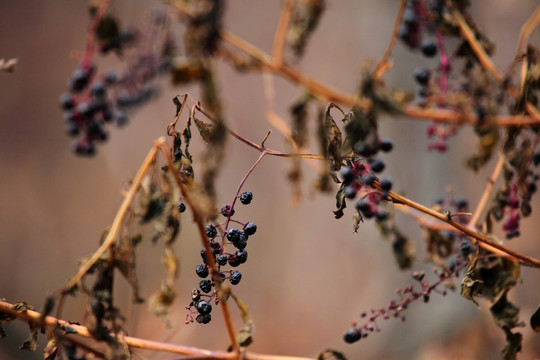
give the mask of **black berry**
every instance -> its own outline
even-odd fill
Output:
[[[199,284],[200,289],[205,293],[209,293],[210,292],[212,287],[211,282],[210,280],[201,280]]]
[[[240,199],[241,203],[245,205],[250,204],[253,198],[253,196],[252,192],[246,191],[248,192],[244,192],[240,195]]]
[[[230,279],[230,283],[233,285],[237,285],[240,281],[242,277],[242,276],[241,272],[237,271],[233,271],[231,274]]]
[[[370,164],[372,172],[378,173],[382,172],[385,168],[385,164],[383,160],[379,158],[374,158],[376,159],[371,160]]]
[[[226,265],[228,260],[228,256],[224,254],[222,254],[217,256],[216,260],[219,265]]]
[[[540,163],[540,152],[535,152],[533,156],[533,162],[535,166],[538,166]]]
[[[178,206],[178,211],[181,213],[185,212],[186,208],[186,206],[184,202],[180,202]]]
[[[69,110],[75,107],[76,103],[75,100],[72,95],[68,93],[65,93],[60,96],[59,101],[61,108],[65,110]]]
[[[414,76],[416,81],[421,85],[425,85],[429,82],[430,78],[430,73],[428,70],[419,67],[414,70]]]
[[[350,199],[354,199],[356,195],[356,191],[354,187],[352,186],[346,186],[344,189],[344,194],[346,198]]]
[[[391,190],[392,186],[392,182],[389,178],[385,178],[380,181],[381,190],[382,189],[383,191],[387,191]]]
[[[202,278],[206,278],[209,274],[208,270],[206,266],[202,264],[200,264],[196,266],[196,272],[198,276]]]
[[[211,314],[207,314],[205,315],[199,314],[196,318],[197,323],[204,324],[206,324],[210,322],[211,320]]]
[[[249,235],[253,235],[256,231],[257,230],[257,226],[255,223],[251,222],[250,222],[245,225],[243,231],[244,229],[245,234]]]
[[[205,229],[206,233],[209,238],[215,238],[217,235],[217,231],[216,227],[212,225],[207,225]]]
[[[195,306],[198,312],[202,315],[206,315],[210,314],[212,310],[212,306],[211,305],[208,301],[203,300],[198,302],[197,302]]]
[[[421,51],[424,56],[428,57],[432,57],[436,55],[438,50],[436,43],[433,41],[428,39],[421,42]]]
[[[380,147],[381,151],[386,152],[390,152],[393,148],[393,143],[391,139],[382,139],[380,142]]]
[[[224,205],[221,209],[220,211],[223,216],[228,217],[233,216],[235,212],[235,210],[229,205]]]
[[[240,230],[236,228],[230,228],[227,233],[227,235],[226,235],[228,240],[234,243],[236,241],[240,238]]]
[[[346,331],[346,332],[344,335],[344,341],[348,343],[352,343],[356,342],[360,340],[362,336],[362,334],[361,330],[355,327],[352,328]]]
[[[236,258],[240,263],[241,264],[245,263],[247,261],[248,255],[247,251],[244,249],[240,250],[238,250],[235,254]]]

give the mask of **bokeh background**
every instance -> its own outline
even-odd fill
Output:
[[[110,139],[91,160],[72,155],[58,100],[84,46],[88,21],[86,1],[51,1],[0,1],[0,58],[19,58],[15,73],[0,73],[0,296],[11,302],[24,300],[40,309],[46,295],[61,287],[76,270],[78,260],[96,249],[103,228],[110,224],[122,199],[121,193],[156,138],[163,135],[175,112],[171,100],[177,94],[188,92],[198,98],[197,86],[174,87],[164,80],[161,96],[135,113],[126,129],[110,129]],[[352,359],[497,359],[504,344],[504,334],[492,323],[487,302],[480,300],[480,310],[456,293],[434,298],[429,304],[416,303],[406,312],[407,322],[381,321],[381,332],[350,346],[341,341],[343,333],[361,312],[386,305],[394,296],[395,289],[411,283],[410,272],[399,272],[391,254],[391,243],[381,238],[371,222],[362,225],[358,234],[352,234],[351,211],[338,221],[333,218],[334,196],[313,193],[310,186],[316,174],[308,164],[304,164],[303,199],[295,208],[291,206],[291,189],[285,177],[290,161],[266,157],[244,186],[255,194],[252,205],[238,209],[238,217],[258,223],[258,233],[250,239],[249,260],[243,267],[244,276],[235,293],[250,307],[256,328],[252,351],[313,357],[327,347],[345,352]],[[363,69],[378,60],[386,48],[399,1],[349,1],[330,2],[302,61],[292,61],[297,68],[344,91],[353,92]],[[463,169],[464,160],[473,150],[476,142],[469,127],[450,141],[450,150],[443,155],[427,152],[426,123],[409,119],[391,118],[381,120],[380,133],[395,140],[395,151],[384,156],[388,168],[385,172],[408,197],[427,205],[451,188],[456,197],[467,197],[473,205],[479,199],[491,166],[476,175]],[[217,308],[211,325],[184,325],[184,316],[191,289],[199,282],[193,269],[199,261],[200,242],[186,214],[176,249],[181,258],[181,276],[177,284],[178,297],[170,315],[172,329],[146,311],[146,305],[130,305],[130,288],[122,281],[117,281],[116,303],[128,318],[129,335],[212,349],[226,349],[229,340]],[[238,74],[226,64],[220,62],[218,81],[229,126],[257,143],[272,126],[264,118],[264,85],[260,74]],[[511,62],[520,28],[538,3],[534,1],[487,0],[474,2],[471,12],[476,20],[497,43],[496,64],[504,71]],[[274,31],[283,1],[235,0],[228,2],[224,27],[266,51],[271,51]],[[217,187],[221,203],[229,202],[243,175],[259,154],[231,138]],[[162,248],[146,242],[138,250],[142,295],[147,297],[157,289],[165,273],[160,262]],[[436,66],[398,44],[393,52],[394,68],[386,75],[387,84],[413,91],[412,70],[419,65]],[[527,321],[540,302],[538,270],[523,268],[521,283],[509,298],[521,307],[521,318]],[[6,326],[9,337],[0,341],[0,359],[39,359],[43,347],[33,354],[20,351],[17,346],[28,336],[26,324],[15,322]],[[160,1],[132,1],[114,1],[113,9],[126,25],[140,23],[150,10],[165,7]],[[535,199],[532,216],[523,222],[522,237],[507,245],[539,258],[538,234],[539,204]],[[274,110],[285,119],[298,88],[276,77]],[[413,220],[399,214],[398,223],[415,242],[417,257],[414,269],[431,269],[423,261],[425,251],[420,231]],[[523,359],[540,358],[540,335],[525,327]],[[84,298],[70,300],[64,314],[67,319],[80,321],[85,304]],[[266,145],[285,150],[282,136],[275,130]],[[99,71],[120,65],[114,56],[98,60]],[[148,358],[167,358],[171,355],[136,351]],[[194,155],[202,153],[201,140],[194,139]],[[239,314],[233,309],[237,327],[241,326]],[[537,31],[531,39],[538,46],[540,38]]]

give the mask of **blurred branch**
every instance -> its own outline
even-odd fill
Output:
[[[18,63],[18,59],[16,58],[12,58],[6,61],[5,59],[1,58],[0,61],[0,72],[14,72],[15,68]]]

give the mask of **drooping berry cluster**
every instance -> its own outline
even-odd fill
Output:
[[[373,156],[379,151],[390,152],[393,148],[393,142],[389,139],[381,139],[379,143],[378,149],[370,156],[362,141],[355,144],[354,149],[357,154],[364,157],[350,162],[346,167],[342,168],[341,173],[344,197],[348,199],[353,199],[360,195],[360,198],[356,204],[356,208],[363,217],[367,219],[375,217],[379,222],[388,219],[388,212],[379,208],[378,204],[387,197],[387,192],[391,190],[392,186],[392,181],[388,178],[384,178],[379,180],[375,174],[379,174],[385,170],[385,162],[381,158]],[[373,186],[377,180],[382,192],[374,191]]]
[[[222,223],[207,225],[205,229],[209,244],[212,251],[212,256],[216,265],[219,276],[219,282],[228,280],[231,285],[238,285],[242,278],[242,273],[237,270],[224,268],[227,266],[235,268],[246,262],[248,258],[247,246],[249,238],[257,231],[257,225],[252,222],[241,222],[233,218],[234,212],[234,201],[232,205],[226,205],[222,207],[221,214],[227,219]],[[212,319],[210,313],[212,309],[211,303],[218,305],[219,301],[215,278],[209,278],[211,270],[205,249],[201,249],[202,263],[196,266],[195,271],[200,278],[199,287],[192,290],[192,300],[187,308],[186,323],[195,321],[206,324]],[[250,192],[243,192],[239,197],[241,203],[245,205],[251,203],[254,195]],[[229,226],[233,223],[237,226]]]
[[[454,277],[460,277],[460,270],[469,264],[468,256],[471,250],[469,246],[468,250],[462,252],[464,256],[458,255],[452,261],[449,267],[442,270],[435,268],[433,271],[437,278],[430,286],[428,281],[424,280],[425,276],[424,271],[413,271],[412,278],[419,283],[420,288],[410,285],[404,288],[400,288],[396,289],[396,293],[400,298],[396,300],[391,300],[387,306],[377,309],[373,308],[368,312],[364,312],[359,316],[365,320],[364,325],[359,325],[354,321],[352,327],[346,331],[343,338],[345,342],[350,343],[356,342],[372,333],[381,331],[378,325],[377,320],[381,318],[384,320],[393,319],[399,319],[404,322],[406,318],[403,314],[410,304],[421,298],[424,303],[428,303],[433,293],[437,293],[443,296],[447,294],[447,290],[439,290],[438,288]]]
[[[138,31],[121,31],[117,29],[114,33],[106,36],[101,33],[105,25],[110,28],[118,25],[112,16],[108,15],[102,18],[96,30],[97,48],[104,54],[114,50],[126,64],[125,71],[121,74],[111,70],[104,74],[97,73],[95,64],[92,60],[94,46],[88,46],[82,60],[68,81],[68,92],[61,95],[59,101],[64,114],[66,131],[69,136],[76,137],[72,149],[79,156],[93,156],[96,151],[96,143],[107,140],[108,135],[105,129],[106,124],[114,123],[118,126],[124,126],[128,121],[128,114],[131,109],[146,102],[155,96],[158,89],[154,79],[169,68],[171,44],[166,27],[168,18],[160,13],[155,16],[151,22]]]
[[[528,217],[532,212],[532,208],[530,203],[532,196],[537,190],[537,183],[540,178],[540,176],[529,166],[523,179],[516,175],[515,170],[507,169],[505,173],[505,184],[501,190],[497,193],[494,200],[494,204],[491,210],[491,215],[498,221],[505,219],[502,225],[502,228],[506,235],[507,240],[520,236],[520,221],[522,217]],[[540,164],[540,152],[535,152],[530,162],[535,168]]]

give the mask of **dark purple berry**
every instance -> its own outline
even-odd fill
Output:
[[[246,191],[248,192],[244,192],[240,195],[240,199],[241,203],[245,205],[250,204],[253,198],[253,196],[252,192]]]
[[[181,201],[178,206],[178,211],[181,213],[185,212],[186,208],[186,207],[185,203]]]
[[[217,235],[217,230],[215,226],[213,225],[209,225],[205,227],[206,235],[210,238],[215,238]]]
[[[216,259],[217,263],[222,266],[226,265],[228,260],[228,256],[224,254],[220,254],[222,255],[218,255]]]
[[[202,292],[203,291],[204,293],[208,293],[210,292],[212,287],[211,280],[202,280],[199,282],[199,286]]]
[[[230,228],[227,233],[227,239],[232,242],[234,242],[238,240],[240,236],[240,230],[236,228]]]
[[[371,206],[369,202],[363,199],[360,199],[356,204],[356,209],[363,214],[370,213],[372,213]]]
[[[343,180],[343,182],[349,182],[353,180],[354,176],[354,174],[351,168],[347,166],[348,167],[343,167],[340,172],[340,174]]]
[[[104,83],[99,81],[97,81],[93,83],[91,89],[92,96],[96,98],[102,98],[104,97],[106,92],[106,88]]]
[[[246,224],[243,229],[245,234],[248,235],[252,235],[256,232],[257,228],[257,226],[255,223],[251,222],[250,222]]]
[[[65,126],[67,134],[71,136],[76,136],[79,134],[79,130],[78,125],[73,121],[68,121],[70,120],[66,121],[66,126]]]
[[[211,305],[208,301],[203,300],[196,303],[195,306],[198,312],[202,315],[206,315],[210,314],[212,310],[212,306]]]
[[[204,324],[206,324],[210,322],[211,320],[211,314],[205,314],[207,315],[198,314],[196,318],[197,323]]]
[[[389,178],[385,178],[380,181],[380,186],[383,191],[390,191],[392,187],[392,182]]]
[[[233,271],[231,274],[230,279],[230,283],[233,285],[237,285],[240,281],[242,277],[242,276],[241,272],[237,271]]]
[[[346,186],[344,189],[344,194],[346,198],[350,199],[354,199],[356,196],[357,191],[355,189],[353,186]]]
[[[65,110],[69,110],[74,108],[76,104],[76,102],[72,95],[68,93],[64,93],[60,95],[59,101],[61,108]]]
[[[423,68],[419,67],[414,70],[414,77],[417,82],[421,85],[427,85],[430,79],[430,72]]]
[[[391,139],[382,139],[380,142],[380,147],[381,151],[386,152],[390,152],[393,148],[393,143]]]
[[[238,259],[234,256],[232,256],[232,257],[228,259],[228,264],[232,267],[236,267],[240,265],[241,263],[239,259]]]
[[[387,211],[380,211],[375,214],[376,221],[380,221],[378,222],[384,221],[388,219],[389,215]]]
[[[537,166],[540,164],[540,152],[535,152],[533,156],[533,163],[536,167]]]
[[[124,111],[119,111],[116,115],[116,122],[117,126],[121,127],[127,124],[129,120],[129,118],[126,112]]]
[[[362,336],[362,334],[361,330],[356,327],[354,327],[346,331],[346,333],[344,335],[344,341],[350,344],[356,342],[360,340]]]
[[[362,175],[362,182],[366,185],[371,186],[374,182],[376,179],[376,178],[373,174],[369,173]]]
[[[118,80],[118,75],[116,71],[114,70],[109,70],[106,74],[104,78],[104,82],[108,85],[110,85],[115,84]]]
[[[423,55],[430,58],[436,55],[438,50],[437,44],[434,41],[427,39],[421,42],[421,51]]]
[[[244,234],[246,233],[241,232],[241,234],[238,240],[234,241],[233,244],[237,249],[244,249],[247,245],[247,236]]]
[[[229,205],[224,205],[221,209],[220,211],[223,216],[228,217],[233,216],[235,212],[235,210]]]
[[[464,211],[468,209],[468,201],[466,199],[462,198],[456,201],[456,206],[459,211]]]
[[[385,164],[383,160],[379,158],[374,158],[374,159],[370,161],[370,165],[371,169],[374,173],[378,173],[382,172],[385,168]]]
[[[244,249],[236,251],[235,255],[237,260],[242,264],[246,262],[248,257],[248,254],[246,250]]]
[[[73,150],[77,155],[82,156],[91,156],[95,155],[96,150],[95,149],[95,144],[91,142],[81,140],[81,141],[76,142],[73,146]]]
[[[207,267],[203,264],[200,264],[196,266],[196,272],[198,276],[202,278],[206,278],[209,274]]]

